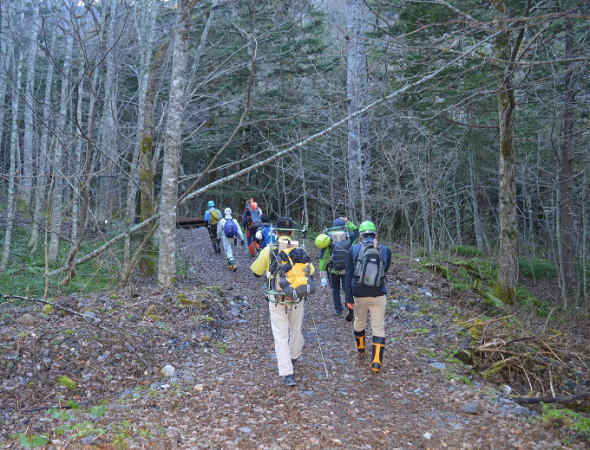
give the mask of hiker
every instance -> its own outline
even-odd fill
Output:
[[[373,337],[372,342],[372,351],[371,372],[378,373],[381,369],[385,343],[384,321],[386,305],[386,296],[385,275],[389,268],[391,260],[391,253],[388,247],[377,242],[377,229],[374,223],[369,220],[361,223],[358,229],[360,236],[360,241],[351,247],[347,256],[344,285],[347,309],[355,311],[353,327],[356,347],[357,351],[362,354],[365,350],[365,331],[367,320],[367,314],[370,313],[370,317]]]
[[[347,224],[343,218],[336,218],[333,223],[333,227],[326,230],[316,238],[315,243],[317,247],[322,249],[321,256],[319,262],[319,270],[322,274],[320,281],[321,287],[331,286],[334,309],[334,314],[338,316],[342,314],[343,308],[341,297],[341,288],[344,289],[344,278],[347,255],[352,243],[348,230]]]
[[[257,250],[257,244],[255,240],[255,235],[257,227],[261,224],[261,217],[263,213],[261,209],[255,201],[251,197],[246,203],[246,205],[242,215],[242,223],[246,232],[246,237],[248,246],[248,250],[251,257],[256,256]]]
[[[214,252],[218,254],[221,253],[220,239],[218,237],[217,232],[218,224],[222,216],[221,211],[215,208],[215,204],[213,200],[209,200],[207,206],[208,208],[205,212],[204,217],[212,244],[213,246]]]
[[[346,217],[339,217],[345,222],[348,232],[350,241],[354,244],[358,240],[359,236],[359,234],[357,226],[350,220]]]
[[[303,299],[314,292],[312,276],[315,270],[305,250],[293,239],[295,223],[290,217],[282,217],[276,221],[277,243],[265,246],[250,267],[256,277],[266,275],[268,288],[266,292],[269,308],[270,318],[279,375],[282,382],[288,386],[293,386],[297,384],[294,375],[294,366],[301,354],[304,342],[301,329],[304,315],[304,304]]]
[[[224,208],[224,217],[219,221],[217,229],[217,237],[221,240],[227,258],[228,268],[233,271],[237,271],[237,266],[234,258],[232,244],[237,246],[237,239],[239,239],[243,247],[245,242],[243,233],[237,221],[232,216],[232,210],[229,208]]]
[[[256,241],[258,245],[258,250],[260,251],[268,245],[272,243],[273,237],[273,233],[271,229],[270,221],[270,217],[264,213],[261,217],[261,225],[257,229],[255,236]]]

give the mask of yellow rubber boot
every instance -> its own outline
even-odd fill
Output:
[[[372,356],[371,371],[375,373],[380,372],[382,365],[383,357],[385,342],[385,337],[375,337],[374,335],[372,345]]]
[[[354,330],[354,332],[356,348],[359,353],[364,353],[365,351],[365,330],[359,331]]]

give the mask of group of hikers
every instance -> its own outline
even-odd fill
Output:
[[[229,270],[237,270],[232,248],[239,240],[244,247],[247,241],[249,255],[256,258],[249,268],[256,277],[265,277],[265,294],[268,301],[271,325],[279,375],[282,382],[288,386],[296,386],[294,369],[302,352],[304,341],[302,333],[305,299],[315,293],[314,276],[315,268],[302,242],[296,240],[296,233],[300,231],[305,239],[305,230],[298,230],[294,221],[289,217],[282,217],[276,220],[274,227],[270,224],[270,219],[253,199],[248,199],[241,217],[245,233],[241,229],[230,208],[225,208],[223,218],[213,201],[209,201],[205,217],[215,253],[220,253],[222,244],[226,254]],[[362,356],[366,350],[365,335],[369,316],[372,332],[372,353],[370,368],[374,374],[381,370],[385,345],[385,329],[386,293],[385,276],[391,263],[391,253],[388,247],[378,242],[376,225],[370,221],[364,221],[358,227],[346,217],[339,217],[314,240],[315,246],[320,249],[319,270],[321,287],[331,287],[335,316],[341,316],[345,307],[349,310],[345,320],[353,322],[354,341],[357,352]],[[341,294],[344,290],[344,302]]]

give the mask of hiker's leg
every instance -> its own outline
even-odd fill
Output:
[[[341,290],[342,276],[337,274],[333,274],[329,273],[332,293],[334,308],[336,312],[342,312],[341,294]]]
[[[289,338],[290,352],[290,357],[294,360],[298,359],[301,354],[304,343],[304,338],[302,332],[302,326],[304,315],[304,303],[303,301],[295,305],[289,306],[289,328],[290,334]]]
[[[371,326],[373,336],[385,337],[385,331],[384,322],[386,306],[386,296],[385,295],[378,297],[374,298],[368,301],[369,305],[370,316]]]
[[[359,331],[364,331],[366,327],[367,317],[369,307],[367,299],[363,297],[355,297],[354,310],[354,331],[361,332]]]
[[[274,344],[277,361],[278,370],[280,376],[293,375],[293,368],[291,355],[289,345],[289,318],[284,305],[269,302],[269,308],[272,332],[274,340]]]

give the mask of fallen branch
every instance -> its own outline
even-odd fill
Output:
[[[559,397],[511,397],[515,402],[523,404],[553,403],[568,403],[580,400],[590,399],[590,392],[583,393],[569,396]]]

